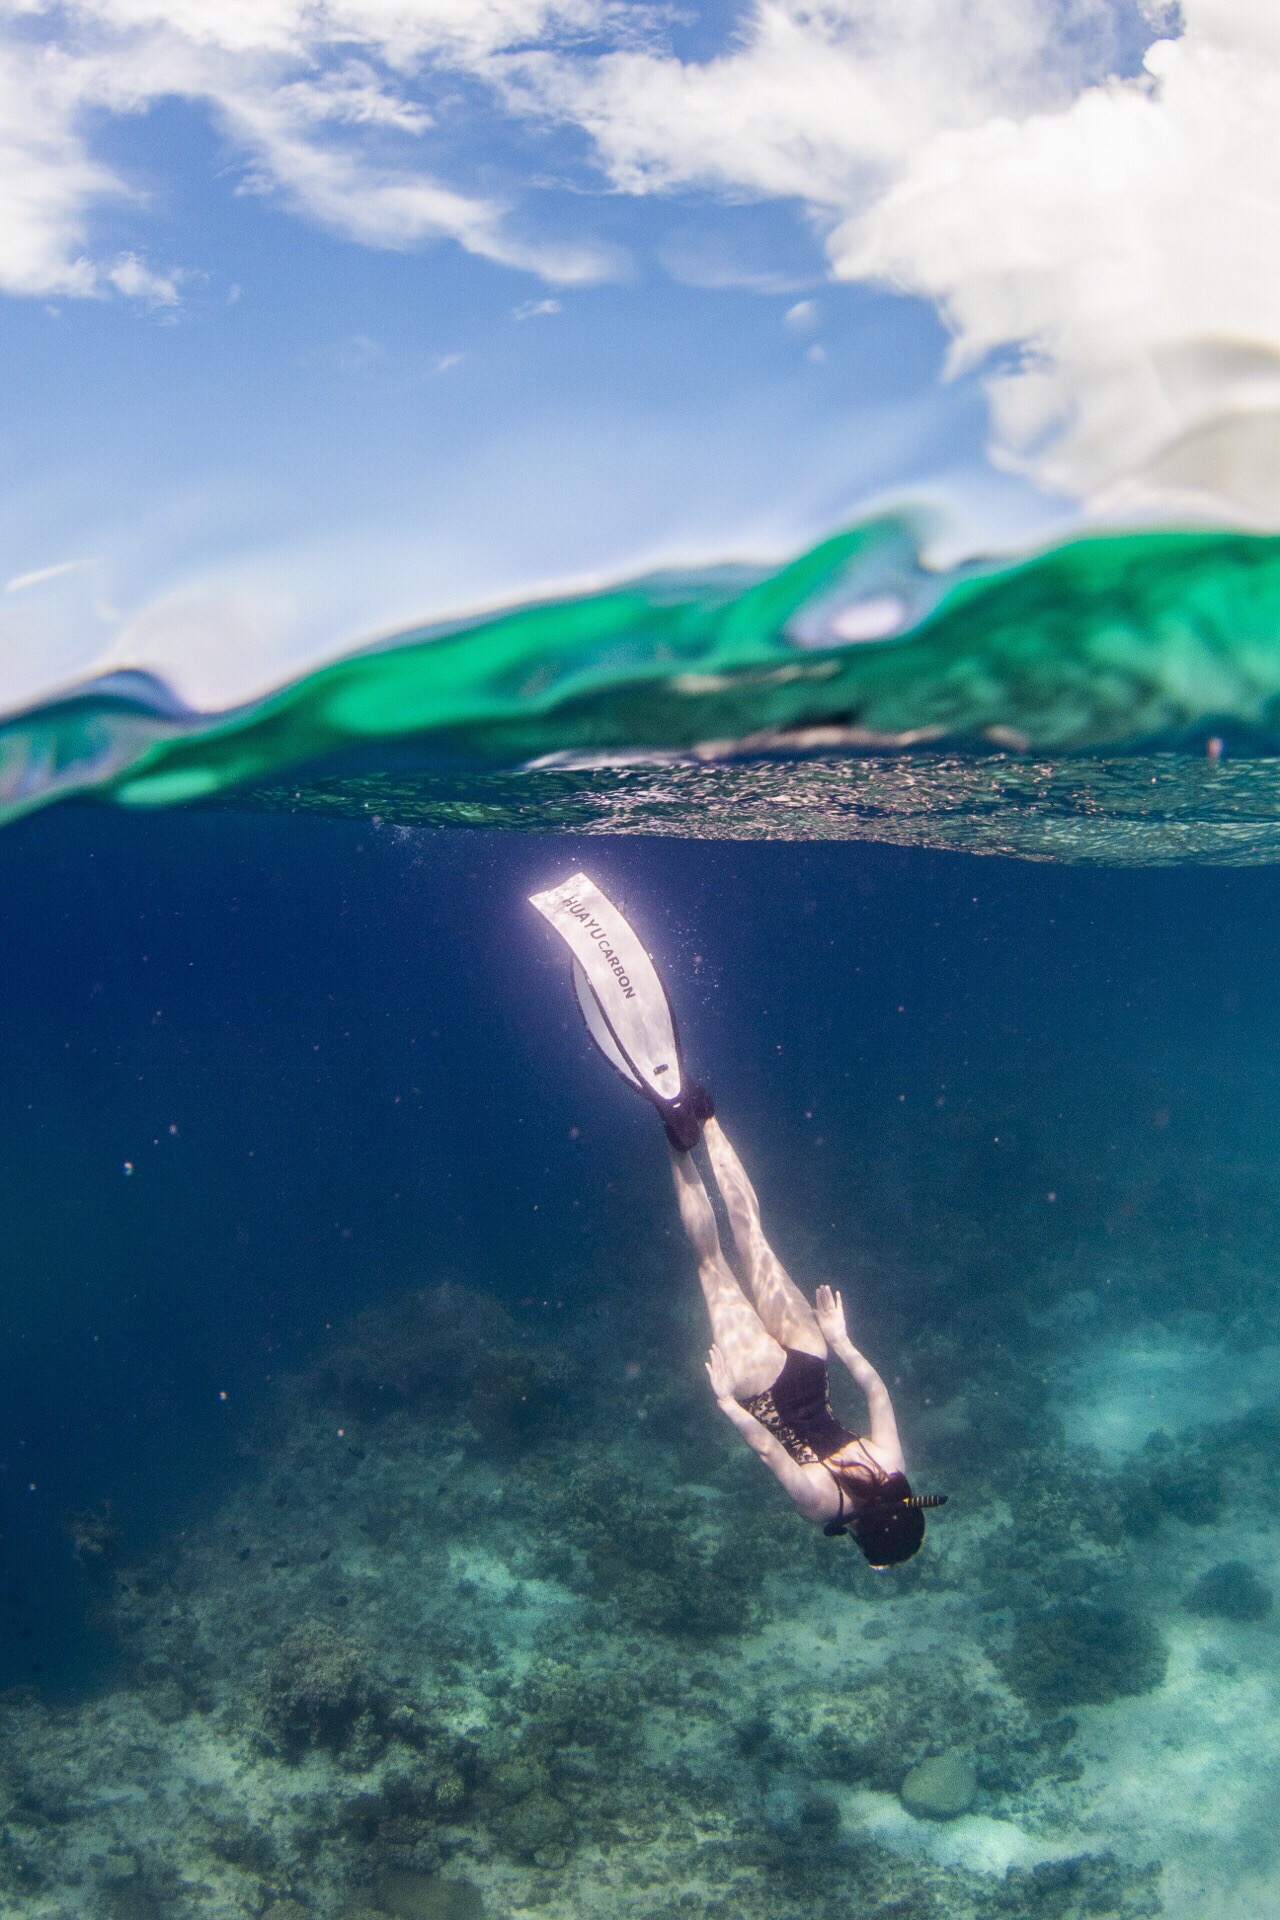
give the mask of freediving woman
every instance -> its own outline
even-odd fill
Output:
[[[923,1509],[943,1505],[947,1496],[912,1494],[889,1393],[878,1372],[849,1338],[841,1295],[819,1286],[812,1306],[789,1276],[764,1237],[757,1195],[715,1115],[710,1096],[685,1073],[675,1022],[653,962],[620,912],[586,876],[578,873],[557,887],[531,896],[532,902],[571,949],[575,992],[592,1038],[617,1072],[657,1108],[666,1129],[681,1220],[696,1256],[713,1337],[706,1370],[718,1406],[777,1479],[801,1513],[830,1536],[850,1534],[872,1567],[882,1571],[915,1555],[925,1536]],[[845,1365],[867,1400],[869,1433],[854,1435],[838,1421],[829,1404],[828,1357],[831,1352]],[[723,1202],[749,1296],[721,1249],[714,1208],[692,1155],[701,1140]]]

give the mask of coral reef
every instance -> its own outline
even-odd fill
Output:
[[[516,1327],[504,1307],[488,1294],[447,1282],[431,1288],[414,1290],[387,1305],[365,1309],[317,1360],[310,1377],[314,1388],[344,1413],[369,1420],[429,1398],[435,1406],[466,1402],[480,1373],[493,1378],[493,1387],[486,1390],[502,1402],[507,1397],[502,1382],[519,1356]]]
[[[1162,1905],[1156,1883],[1160,1870],[1154,1865],[1138,1872],[1126,1871],[1112,1854],[1045,1862],[1031,1869],[1012,1867],[992,1899],[991,1915],[1012,1916],[1014,1920],[1076,1920],[1076,1916],[1119,1914],[1136,1917],[1161,1914]]]
[[[276,1737],[284,1751],[295,1756],[307,1747],[326,1746],[338,1753],[355,1748],[358,1759],[376,1752],[380,1739],[373,1686],[358,1650],[324,1621],[309,1620],[286,1634],[267,1662],[264,1675],[266,1728]]]
[[[1109,1463],[1035,1418],[1039,1363],[992,1351],[990,1372],[963,1366],[936,1324],[902,1360],[943,1399],[954,1441],[944,1461],[954,1501],[917,1562],[879,1578],[843,1543],[805,1528],[715,1416],[692,1364],[598,1401],[583,1389],[592,1356],[624,1344],[598,1319],[573,1350],[535,1333],[486,1296],[450,1283],[365,1310],[297,1374],[278,1380],[254,1441],[254,1464],[196,1527],[139,1560],[90,1561],[92,1604],[110,1619],[119,1649],[119,1683],[91,1700],[55,1709],[31,1691],[0,1698],[0,1915],[39,1920],[508,1920],[545,1913],[573,1920],[1083,1920],[1157,1915],[1166,1881],[1142,1823],[1113,1808],[1106,1748],[1149,1712],[1151,1747],[1166,1751],[1165,1635],[1202,1633],[1201,1620],[1263,1619],[1258,1576],[1224,1557],[1187,1589],[1182,1542],[1265,1510],[1280,1451],[1280,1424],[1241,1424],[1233,1475],[1197,1479],[1213,1448],[1194,1432]],[[1205,1686],[1230,1689],[1236,1666],[1205,1647],[1197,1671]],[[1014,1411],[966,1423],[983,1392]],[[1216,1487],[1216,1520],[1189,1498],[1190,1485]],[[1130,1524],[1135,1487],[1155,1526]]]
[[[1043,1713],[1085,1704],[1096,1705],[1147,1693],[1162,1685],[1168,1659],[1161,1635],[1151,1619],[1114,1607],[1075,1601],[1018,1620],[1012,1647],[996,1660],[1012,1688]]]
[[[573,1589],[612,1600],[636,1626],[698,1638],[742,1632],[762,1606],[760,1563],[746,1528],[726,1532],[710,1524],[706,1501],[675,1485],[648,1482],[621,1468],[603,1465],[593,1468],[573,1467],[559,1491],[549,1491],[546,1500],[559,1521],[558,1530],[571,1551],[560,1563],[560,1575]]]
[[[1245,1562],[1233,1560],[1218,1563],[1201,1575],[1183,1598],[1182,1604],[1191,1614],[1239,1623],[1252,1623],[1266,1619],[1273,1607],[1273,1594],[1254,1569]]]

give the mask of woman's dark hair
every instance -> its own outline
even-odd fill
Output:
[[[861,1552],[873,1567],[880,1568],[900,1563],[915,1555],[924,1540],[925,1526],[922,1507],[944,1504],[946,1495],[913,1495],[905,1474],[896,1471],[869,1487],[862,1481],[854,1514],[840,1530],[851,1533]]]
[[[878,1568],[900,1563],[912,1557],[920,1548],[925,1534],[925,1520],[919,1509],[907,1506],[901,1498],[896,1501],[875,1500],[862,1509],[851,1522],[850,1530],[860,1550],[871,1565]]]

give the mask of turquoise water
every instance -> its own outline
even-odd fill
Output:
[[[1104,1915],[1255,1920],[1275,1905],[1277,1853],[1277,1213],[1280,894],[1273,871],[1098,869],[896,846],[445,832],[337,815],[58,806],[0,835],[0,1183],[7,1229],[0,1403],[2,1914],[29,1920],[339,1920],[619,1916],[619,1920],[987,1920]],[[687,1050],[760,1192],[768,1235],[801,1286],[839,1285],[857,1338],[890,1384],[914,1481],[949,1493],[918,1558],[883,1576],[803,1521],[715,1408],[703,1374],[706,1322],[655,1116],[593,1054],[554,943],[525,898],[581,865],[626,906],[669,979]],[[837,1408],[859,1425],[857,1397],[836,1379]]]
[[[687,770],[667,817],[675,829],[697,834],[714,807],[716,773],[695,780],[687,771],[735,761],[818,754],[914,753],[1061,757],[1157,751],[1274,754],[1280,725],[1280,539],[1239,533],[1150,531],[1079,539],[1045,552],[937,573],[922,564],[910,520],[884,517],[849,529],[776,570],[664,575],[418,630],[345,657],[246,707],[220,714],[190,713],[161,683],[137,673],[90,682],[0,725],[0,817],[11,818],[63,796],[91,795],[132,807],[170,806],[274,787],[274,804],[307,803],[318,781],[336,774],[427,786],[431,806],[486,807],[475,781],[532,767],[543,780],[530,804],[544,825],[576,825],[575,796],[601,790],[592,766],[674,760]],[[569,789],[547,790],[547,770],[577,770]],[[817,811],[830,824],[841,796],[822,795]],[[402,795],[373,803],[384,815],[408,804]],[[1261,783],[1266,812],[1275,783],[1269,764]]]

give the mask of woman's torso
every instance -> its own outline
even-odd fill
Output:
[[[901,1463],[880,1458],[881,1450],[864,1437],[853,1434],[838,1421],[829,1404],[826,1360],[789,1347],[780,1374],[766,1391],[741,1399],[741,1403],[780,1443],[803,1472],[807,1497],[792,1496],[806,1516],[821,1523],[855,1514],[861,1498]]]

